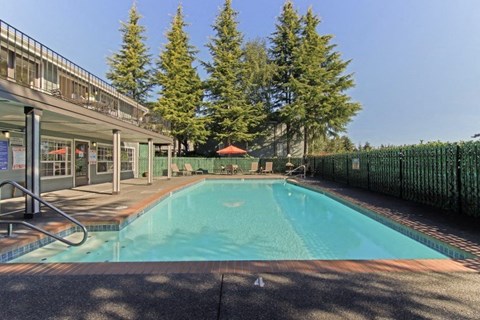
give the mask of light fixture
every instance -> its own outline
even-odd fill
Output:
[[[92,144],[93,147],[96,147],[97,146],[97,142],[93,141]]]
[[[10,137],[10,132],[8,131],[2,131],[2,133],[5,137],[5,138],[9,139]]]
[[[287,154],[288,161],[286,165],[287,168],[290,169],[294,166],[290,161],[291,159],[291,154]]]

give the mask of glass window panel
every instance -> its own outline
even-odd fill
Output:
[[[105,145],[101,145],[99,144],[97,148],[97,173],[104,173],[113,172],[113,146]]]
[[[122,147],[121,152],[121,170],[124,171],[133,171],[134,155],[134,149],[132,148]]]
[[[7,56],[8,58],[7,49],[4,47],[0,47],[0,76],[5,77],[7,77],[8,73],[8,69]]]
[[[42,137],[41,142],[41,177],[54,177],[71,176],[72,152],[72,143],[70,140],[66,140]]]

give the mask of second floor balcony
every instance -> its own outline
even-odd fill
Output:
[[[112,86],[98,77],[90,73],[54,51],[4,22],[0,19],[0,77],[16,83],[53,96],[57,98],[135,125],[160,133],[168,133],[170,124],[158,116],[150,114],[150,110],[136,101],[120,93]]]

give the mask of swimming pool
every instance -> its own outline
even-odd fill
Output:
[[[336,260],[359,259],[446,259],[446,255],[412,239],[325,195],[279,180],[206,180],[169,196],[146,213],[119,232],[92,232],[86,244],[77,248],[70,248],[58,243],[54,243],[11,261],[16,262],[73,262],[160,261],[276,260],[306,260],[319,259]]]

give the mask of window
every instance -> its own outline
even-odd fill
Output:
[[[134,150],[135,149],[131,148],[122,147],[121,150],[121,171],[133,171],[134,155]]]
[[[44,74],[44,82],[43,80],[44,86],[43,90],[51,91],[57,89],[58,89],[58,77],[57,68],[53,63],[49,62],[45,62],[43,66]]]
[[[113,172],[113,146],[105,145],[101,145],[99,144],[97,148],[97,173],[109,173]],[[121,147],[121,171],[133,171],[134,159],[134,148]]]
[[[41,171],[40,173],[42,177],[54,177],[71,176],[72,174],[71,170],[72,158],[72,143],[70,140],[66,140],[53,138],[46,138],[42,137],[41,142]]]
[[[97,173],[104,173],[113,172],[113,146],[103,145],[99,144],[97,148]]]
[[[7,77],[8,73],[8,67],[7,56],[8,58],[7,49],[4,47],[0,47],[0,76],[5,77]]]
[[[33,86],[35,85],[35,81],[37,77],[37,65],[35,62],[31,61],[24,57],[17,55],[15,61],[15,78],[18,83],[25,85],[29,85]]]

